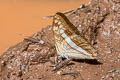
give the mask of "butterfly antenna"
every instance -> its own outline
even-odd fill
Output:
[[[63,12],[63,14],[68,14],[68,16],[74,13],[76,10],[73,10],[69,11]],[[42,17],[42,19],[47,20],[55,16],[56,15],[50,15],[52,16],[48,16]]]

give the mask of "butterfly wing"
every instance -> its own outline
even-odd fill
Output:
[[[94,59],[94,58],[96,55],[97,54],[95,48],[90,45],[84,38],[79,35],[79,31],[74,26],[67,18],[64,14],[58,12],[57,14],[56,12],[56,14],[53,21],[53,29],[55,41],[56,51],[57,49],[57,54],[63,57],[69,58],[67,57],[69,57],[77,59],[83,59],[85,58],[90,59]]]

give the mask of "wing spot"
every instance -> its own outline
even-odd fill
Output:
[[[64,33],[64,30],[62,29],[60,29],[60,33]]]
[[[53,21],[56,23],[59,21],[57,19]]]

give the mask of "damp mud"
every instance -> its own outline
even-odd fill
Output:
[[[51,25],[49,25],[41,30],[35,33],[31,36],[24,39],[24,40],[17,44],[7,49],[0,58],[0,80],[119,80],[120,78],[120,44],[120,1],[118,0],[92,0],[91,3],[83,5],[79,8],[76,9],[69,13],[65,14],[68,18],[79,31],[81,36],[85,37],[97,50],[98,52],[98,57],[97,61],[95,60],[74,60],[70,62],[68,66],[64,67],[59,70],[55,72],[50,71],[52,70],[54,66],[55,58],[57,56],[54,44],[53,34]]]
[[[16,44],[17,43],[24,39],[24,37],[27,37],[40,30],[48,25],[50,25],[52,23],[52,19],[44,20],[43,17],[47,16],[52,15],[59,11],[60,12],[68,11],[71,10],[75,9],[81,5],[82,4],[88,3],[91,0],[83,0],[85,1],[77,0],[58,0],[60,1],[56,0],[0,0],[0,32],[0,55],[9,47]]]

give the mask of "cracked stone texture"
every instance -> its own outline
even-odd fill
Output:
[[[52,26],[50,25],[29,37],[24,39],[24,40],[14,46],[10,47],[1,57],[0,55],[0,80],[120,80],[120,1],[118,0],[93,0],[88,4],[83,5],[79,8],[67,14],[66,15],[71,22],[75,25],[79,31],[81,36],[85,37],[98,51],[98,60],[102,63],[100,64],[95,63],[97,62],[91,61],[82,60],[76,61],[72,61],[71,63],[73,64],[66,66],[68,67],[63,68],[56,72],[50,72],[53,68],[54,64],[54,59],[56,55],[56,51],[54,45],[54,41],[53,37]]]

